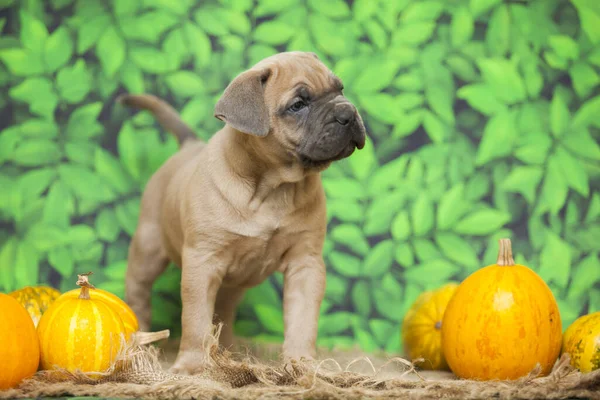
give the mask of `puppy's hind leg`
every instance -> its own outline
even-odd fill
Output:
[[[237,307],[244,295],[245,289],[241,288],[221,287],[218,292],[215,307],[215,313],[213,319],[213,323],[223,323],[221,333],[219,339],[220,345],[226,349],[230,349],[234,343],[234,332],[233,328],[235,321]]]
[[[149,331],[151,323],[151,295],[153,283],[167,267],[169,260],[164,250],[160,236],[160,229],[153,224],[141,223],[138,227],[132,239],[129,249],[128,264],[126,276],[126,301],[135,313],[138,319],[141,331]]]

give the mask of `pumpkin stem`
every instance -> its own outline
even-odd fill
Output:
[[[499,251],[497,261],[497,265],[502,266],[512,266],[516,264],[513,258],[511,243],[510,239],[505,238],[499,240]]]
[[[78,274],[78,279],[76,283],[77,285],[81,287],[81,291],[79,297],[77,298],[82,299],[89,300],[90,298],[89,291],[90,287],[91,289],[95,289],[95,286],[90,283],[89,280],[89,276],[93,274],[94,273],[90,271],[90,272],[82,274]]]

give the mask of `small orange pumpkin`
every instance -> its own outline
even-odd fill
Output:
[[[501,239],[498,259],[496,264],[485,267],[473,273],[463,281],[450,301],[445,312],[442,325],[442,340],[444,355],[452,371],[461,378],[482,380],[503,379],[515,379],[525,376],[540,363],[544,376],[550,372],[560,352],[562,336],[561,320],[558,306],[551,291],[544,281],[532,270],[525,266],[514,264],[510,239]]]
[[[48,370],[57,367],[73,372],[77,370],[83,372],[105,372],[115,360],[125,338],[126,332],[124,325],[118,313],[105,303],[90,296],[90,289],[95,290],[94,286],[89,283],[88,274],[78,275],[77,285],[81,287],[79,297],[75,298],[67,298],[60,301],[55,301],[43,315],[38,326],[42,368]]]
[[[30,377],[37,371],[40,357],[38,337],[32,320],[27,311],[20,305],[16,299],[8,295],[0,293],[0,310],[2,310],[0,316],[0,389],[7,389],[18,385],[22,380]]]
[[[408,356],[414,363],[416,359],[422,358],[423,362],[418,363],[420,368],[434,370],[447,370],[448,366],[443,355],[441,337],[442,320],[447,304],[455,292],[458,286],[456,283],[449,283],[435,290],[422,293],[416,300],[406,314],[402,326],[402,337],[404,349]]]
[[[562,352],[570,354],[571,360],[571,365],[583,372],[590,372],[600,368],[600,312],[596,312],[587,315],[581,316],[572,323],[564,333],[563,345]]]
[[[109,306],[118,313],[123,322],[124,325],[127,332],[127,338],[129,338],[131,334],[138,331],[139,327],[138,319],[133,311],[122,299],[110,292],[97,288],[89,293],[91,299],[101,301]],[[65,299],[71,299],[78,298],[80,294],[80,289],[73,289],[73,290],[66,292],[55,301],[62,301]]]
[[[10,293],[8,294],[15,298],[27,311],[30,315],[34,323],[34,326],[37,326],[42,315],[47,309],[53,301],[54,301],[61,295],[60,291],[48,286],[28,286]]]

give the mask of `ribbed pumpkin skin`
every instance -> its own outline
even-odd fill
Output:
[[[38,327],[38,333],[40,344],[42,369],[52,369],[56,366],[72,372],[76,370],[84,372],[103,372],[108,369],[119,351],[126,331],[122,321],[117,312],[101,301],[89,299],[68,298],[61,301],[57,301],[43,314]]]
[[[600,368],[600,312],[596,312],[579,318],[571,324],[564,334],[562,352],[571,354],[571,365],[583,372],[590,372]]]
[[[437,290],[424,292],[417,299],[405,316],[402,326],[402,337],[405,351],[411,360],[423,358],[425,362],[421,362],[417,365],[422,369],[439,370],[444,370],[449,368],[443,355],[442,346],[441,328],[443,316],[448,303],[458,286],[454,282],[441,287]]]
[[[139,330],[139,324],[136,316],[132,309],[122,300],[117,296],[107,291],[96,288],[89,291],[91,300],[99,300],[107,304],[117,312],[121,318],[127,332],[127,336]],[[80,289],[74,289],[64,293],[57,301],[68,298],[77,298],[80,293]]]
[[[562,336],[561,320],[557,304],[551,291],[543,280],[533,271],[526,266],[518,265],[499,266],[491,265],[478,270],[462,282],[447,307],[442,324],[442,339],[444,354],[451,369],[459,377],[478,380],[507,379],[516,379],[530,373],[539,361],[544,375],[549,373],[560,352]]]
[[[7,389],[15,386],[20,383],[23,379],[30,377],[37,371],[40,357],[39,344],[35,328],[32,319],[26,310],[20,305],[16,299],[8,295],[0,293],[0,389]]]
[[[55,300],[61,295],[60,291],[48,286],[29,286],[9,293],[9,295],[17,300],[27,311],[31,317],[34,323],[34,326],[37,326],[42,315]]]

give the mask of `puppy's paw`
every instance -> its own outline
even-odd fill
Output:
[[[283,361],[287,364],[290,363],[309,364],[314,362],[315,358],[311,351],[288,351],[284,353]]]
[[[208,365],[200,363],[201,364],[189,364],[185,365],[181,364],[175,364],[169,369],[169,373],[178,375],[182,375],[189,376],[198,375],[202,373],[206,370],[207,366]]]
[[[206,356],[203,352],[185,352],[179,354],[176,360],[172,366],[168,371],[173,374],[184,375],[196,375],[200,374],[205,371],[208,366],[208,360]]]

